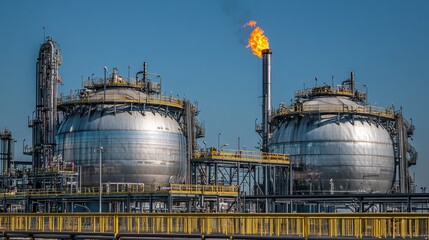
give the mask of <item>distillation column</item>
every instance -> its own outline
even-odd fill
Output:
[[[0,172],[1,174],[5,175],[10,172],[11,162],[13,159],[14,140],[13,140],[11,131],[7,129],[4,129],[4,130],[0,132],[0,139],[1,143],[0,154]]]
[[[60,82],[60,77],[58,73],[58,68],[61,63],[61,52],[56,42],[48,37],[47,41],[41,46],[36,66],[36,108],[35,115],[28,125],[33,128],[33,171],[38,172],[44,168],[49,168],[54,155],[55,142],[55,138],[57,127],[57,101],[56,97],[57,93],[57,83]]]

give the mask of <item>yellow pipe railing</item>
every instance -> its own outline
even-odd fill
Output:
[[[208,195],[212,194],[225,195],[227,194],[238,195],[239,187],[240,186],[233,186],[211,185],[194,185],[176,184],[172,184],[168,187],[166,187],[170,193],[181,193],[200,194],[204,194]]]
[[[171,214],[147,213],[143,214],[137,213],[104,213],[98,214],[88,213],[70,214],[64,213],[54,214],[18,213],[11,214],[5,213],[0,215],[0,230],[6,232],[16,231],[21,232],[64,232],[87,233],[111,233],[118,236],[127,233],[178,234],[200,234],[204,235],[217,234],[223,234],[228,236],[237,235],[270,236],[328,237],[333,238],[343,237],[356,238],[428,238],[429,220],[429,213],[329,213],[319,214],[315,213],[301,214],[284,214],[280,213],[264,214],[239,214],[207,213],[201,214],[191,213]]]
[[[206,151],[197,151],[193,154],[195,159],[206,159],[204,158],[213,159],[225,160],[242,161],[249,162],[268,163],[272,163],[289,164],[289,155],[276,153],[265,153],[258,151],[233,150],[219,149],[219,150],[213,148]]]
[[[117,185],[113,184],[109,186],[103,186],[102,191],[102,195],[115,195],[132,193],[131,194],[162,192],[163,193],[183,193],[194,194],[217,195],[229,194],[237,195],[239,190],[238,186],[207,185],[176,184],[162,185],[129,184]],[[30,189],[23,192],[11,192],[3,193],[2,197],[7,198],[18,196],[27,196],[38,197],[42,196],[46,197],[51,196],[71,196],[94,195],[98,195],[100,191],[99,187],[83,187],[79,190],[74,187],[71,191],[56,189]]]

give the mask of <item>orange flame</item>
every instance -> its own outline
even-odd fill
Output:
[[[257,22],[253,20],[248,21],[250,22],[244,24],[243,27],[248,27],[246,26],[255,27]]]
[[[258,56],[258,57],[262,58],[262,51],[266,49],[269,49],[269,45],[268,38],[264,35],[264,31],[259,27],[256,27],[250,34],[246,48],[251,48],[254,55]],[[256,26],[256,21],[251,20],[242,27],[245,27],[247,26],[254,27]]]

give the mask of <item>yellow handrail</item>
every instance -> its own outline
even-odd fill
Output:
[[[239,186],[233,186],[211,185],[195,185],[175,184],[171,184],[168,188],[169,192],[174,193],[184,193],[205,194],[217,194],[222,195],[227,194],[238,195],[239,190]]]
[[[266,163],[274,163],[289,164],[289,155],[276,153],[265,153],[257,151],[234,150],[218,149],[212,148],[206,151],[197,151],[193,154],[195,159],[205,159],[203,158],[215,159],[241,161],[251,162]]]
[[[127,234],[195,234],[208,235],[213,234],[229,236],[245,235],[250,236],[285,236],[337,238],[417,238],[427,238],[429,234],[429,213],[299,213],[274,213],[252,214],[230,213],[59,213],[55,214],[43,213],[2,213],[0,217],[0,229],[5,234],[15,231],[33,233],[43,231],[45,235],[50,232],[81,233],[110,233],[116,236]]]
[[[132,193],[131,194],[162,192],[167,193],[180,193],[201,194],[238,195],[239,187],[237,186],[207,185],[175,184],[164,185],[156,184],[158,185],[130,184],[123,184],[117,186],[113,184],[110,186],[103,186],[102,191],[102,195],[116,195]],[[98,195],[100,192],[99,187],[83,187],[79,189],[75,188],[71,189],[58,189],[54,188],[48,189],[28,189],[23,192],[16,192],[16,191],[4,193],[4,197],[6,198],[18,196],[29,196],[33,197],[40,196],[71,196]]]

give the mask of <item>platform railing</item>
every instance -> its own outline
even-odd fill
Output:
[[[395,114],[394,109],[392,108],[385,108],[367,105],[359,106],[351,106],[343,104],[337,105],[301,105],[283,106],[273,111],[272,117],[276,117],[280,116],[296,114],[324,114],[328,113],[332,114],[337,113],[353,113],[357,114],[368,115],[393,119]]]
[[[146,185],[141,183],[135,184],[130,184],[114,184],[104,185],[101,190],[103,195],[109,195],[149,193],[181,193],[194,194],[217,195],[238,195],[239,190],[239,186],[206,185],[184,184],[148,184]],[[4,198],[19,196],[43,197],[56,196],[72,196],[97,195],[101,192],[99,187],[87,187],[77,188],[75,187],[70,189],[66,188],[61,189],[53,188],[29,189],[22,191],[17,191],[0,193],[0,198],[3,194]]]
[[[117,94],[119,95],[112,96],[110,95],[106,97],[105,102],[108,103],[128,103],[143,104],[148,103],[146,104],[164,105],[171,106],[179,108],[183,108],[183,102],[181,99],[175,98],[171,96],[157,95],[159,94],[153,95],[143,96],[139,99],[135,97],[129,97]],[[103,97],[98,98],[96,97],[82,97],[82,98],[75,94],[72,94],[67,96],[60,96],[58,99],[58,105],[69,105],[84,104],[88,104],[103,103]]]
[[[214,195],[212,194],[223,195],[230,194],[234,195],[238,195],[239,190],[239,186],[233,186],[211,185],[193,185],[187,184],[189,185],[181,184],[171,184],[167,189],[172,193],[182,193],[199,194],[203,194]]]
[[[220,213],[186,213],[174,214],[154,213],[150,214],[130,213],[109,213],[49,214],[45,213],[35,214],[0,214],[0,230],[5,234],[16,232],[21,232],[33,233],[42,232],[46,234],[50,232],[87,233],[110,233],[114,236],[119,237],[128,234],[162,234],[198,234],[206,236],[216,235],[220,238],[233,238],[233,236],[251,236],[255,237],[292,236],[306,238],[312,237],[335,238],[428,238],[429,214],[425,213],[340,213],[297,214],[242,214],[232,213],[228,214]]]
[[[250,162],[269,163],[274,163],[289,164],[289,155],[276,153],[265,153],[258,151],[235,150],[223,149],[218,149],[212,148],[207,150],[197,151],[194,154],[194,159],[202,159],[206,158],[213,159],[225,160],[244,161]]]

